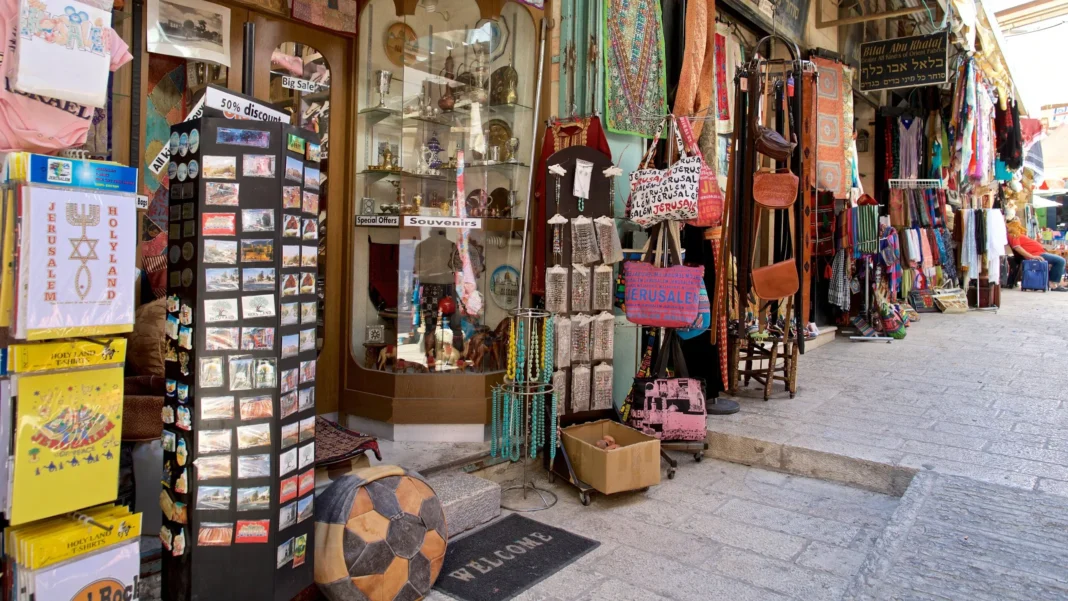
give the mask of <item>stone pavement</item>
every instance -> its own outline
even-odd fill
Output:
[[[1003,291],[1000,312],[971,312],[960,315],[926,314],[909,328],[906,339],[890,343],[835,341],[800,358],[796,399],[777,391],[767,403],[755,387],[733,397],[743,405],[740,414],[708,418],[712,456],[804,475],[833,479],[900,495],[915,471],[931,470],[1022,489],[1068,495],[1068,293]]]
[[[898,505],[897,498],[855,488],[708,459],[696,464],[689,455],[681,455],[677,476],[649,489],[647,493],[627,493],[610,497],[595,495],[590,507],[580,506],[576,490],[565,484],[544,485],[558,495],[560,501],[551,509],[526,516],[602,542],[600,547],[519,596],[514,601],[566,601],[616,599],[620,601],[727,601],[837,601],[846,589]],[[449,597],[435,590],[426,598],[430,601],[446,601]],[[544,476],[538,476],[539,486],[544,484]]]

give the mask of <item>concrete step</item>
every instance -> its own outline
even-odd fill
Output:
[[[500,515],[501,488],[498,483],[462,472],[449,472],[427,478],[442,504],[448,528],[448,533],[451,538],[495,519]]]
[[[841,597],[841,601],[884,601],[894,599],[939,599],[947,601],[970,601],[981,598],[1015,601],[1068,598],[1068,548],[1063,545],[1063,532],[1068,520],[1068,498],[1036,491],[1024,490],[923,470],[914,477],[893,515]]]

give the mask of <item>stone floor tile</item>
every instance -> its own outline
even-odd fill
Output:
[[[996,469],[1030,475],[1064,480],[1068,480],[1068,465],[1060,465],[995,454],[991,452],[975,451],[916,441],[908,441],[902,446],[902,451],[912,454],[943,458],[958,462],[990,467]]]
[[[862,552],[820,542],[815,540],[805,549],[795,562],[805,567],[828,572],[844,578],[849,578],[858,570],[866,555],[867,547]]]
[[[1060,465],[1064,466],[1068,465],[1068,450],[1059,450],[1043,449],[1028,445],[1024,445],[1017,443],[996,441],[991,443],[984,449],[986,452],[1005,455]]]
[[[1059,480],[1043,479],[1039,479],[1037,489],[1040,491],[1058,495],[1068,497],[1068,482]]]
[[[901,466],[922,470],[938,471],[949,474],[963,476],[986,482],[1030,490],[1037,484],[1038,478],[1034,476],[994,469],[987,466],[959,462],[943,458],[918,455],[906,455],[900,462]]]
[[[606,579],[595,587],[579,596],[579,601],[603,601],[607,600],[632,601],[671,601],[671,597],[665,597],[616,579]]]
[[[810,601],[837,601],[845,589],[847,581],[843,578],[824,572],[785,562],[770,559],[736,549],[729,549],[719,554],[706,563],[706,569],[801,600]]]
[[[806,541],[802,537],[791,535],[719,516],[696,514],[688,526],[689,532],[722,544],[748,550],[768,556],[786,560],[790,560],[803,550]]]
[[[739,521],[812,540],[817,540],[842,546],[847,546],[859,532],[859,527],[842,522],[807,515],[742,499],[733,499],[715,511],[716,515],[727,519]]]

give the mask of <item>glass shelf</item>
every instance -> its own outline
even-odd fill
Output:
[[[371,169],[359,171],[357,175],[377,179],[382,179],[391,177],[396,178],[411,178],[435,181],[440,181],[445,182],[451,179],[443,175],[438,175],[422,174],[404,171],[375,170]]]

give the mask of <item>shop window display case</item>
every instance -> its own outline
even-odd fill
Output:
[[[519,280],[535,115],[537,20],[542,12],[514,2],[498,3],[499,17],[483,18],[487,11],[474,0],[422,1],[401,16],[393,0],[371,0],[360,14],[357,133],[350,274],[349,350],[341,408],[354,427],[393,439],[483,440],[491,386],[501,380],[507,354],[507,312],[519,305]],[[400,425],[432,426],[405,430]]]

